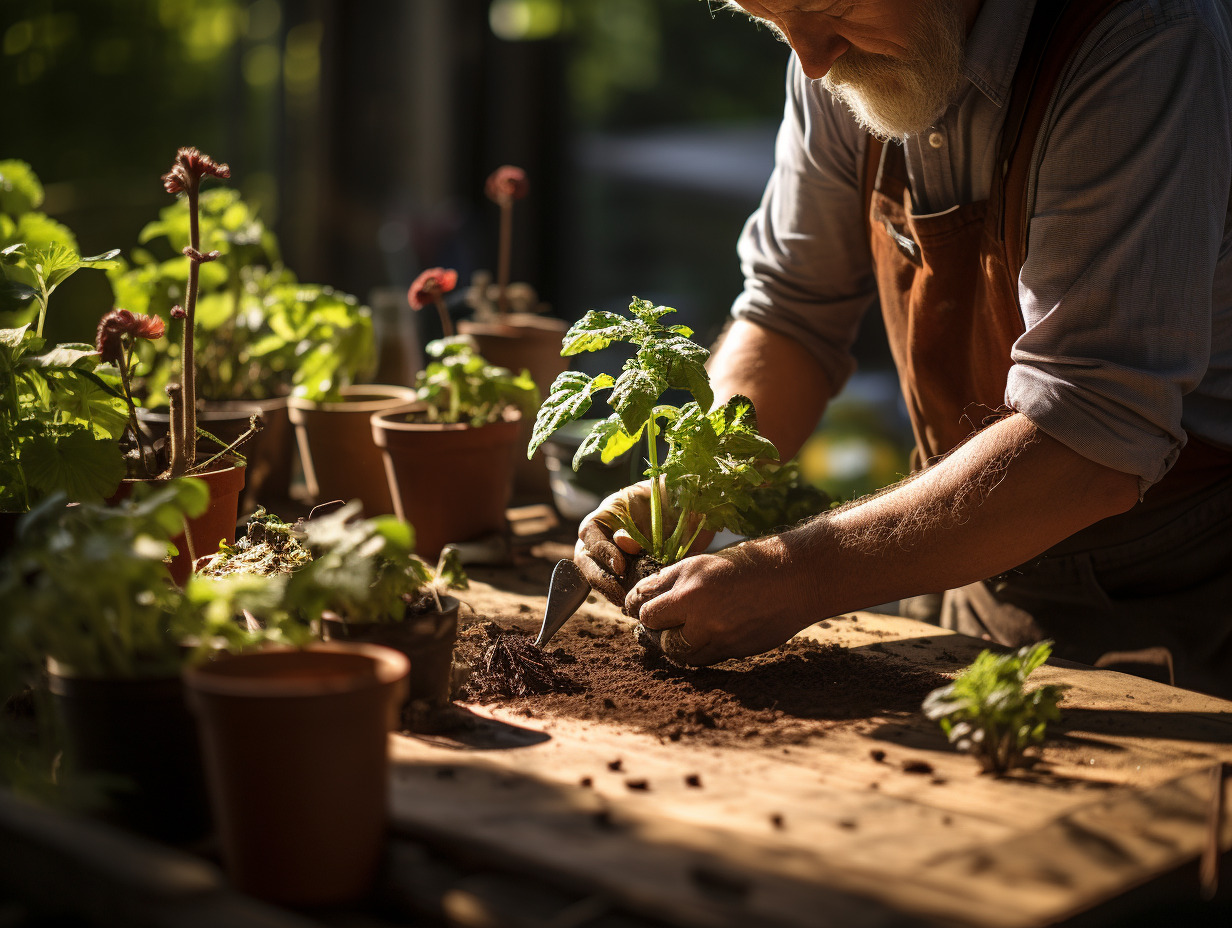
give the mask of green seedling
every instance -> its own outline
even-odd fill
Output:
[[[464,335],[447,337],[430,342],[425,350],[431,360],[416,380],[417,396],[425,405],[425,414],[429,422],[466,423],[477,427],[498,421],[507,407],[516,406],[528,412],[538,404],[539,392],[528,370],[515,375],[507,369],[492,365],[479,354],[473,338]]]
[[[648,536],[628,517],[621,524],[645,551],[665,566],[682,559],[703,529],[753,534],[746,514],[755,508],[754,490],[776,479],[778,452],[772,443],[758,434],[754,407],[748,398],[738,395],[712,410],[714,399],[705,364],[710,352],[691,340],[692,330],[683,325],[663,325],[662,318],[676,310],[634,297],[630,307],[631,319],[612,312],[590,311],[565,334],[562,357],[601,350],[616,342],[632,343],[637,349],[616,378],[606,372],[592,377],[580,371],[566,371],[557,378],[538,414],[528,452],[528,458],[556,429],[587,414],[597,393],[608,389],[607,402],[615,411],[605,419],[596,420],[574,456],[573,469],[594,453],[607,463],[646,440],[652,525]],[[685,390],[694,399],[680,407],[659,403],[667,389]],[[661,435],[669,448],[663,460],[659,459],[657,443]],[[668,507],[675,511],[675,525],[666,525]]]
[[[1066,686],[1053,684],[1040,686],[1028,692],[1025,687],[1028,676],[1046,661],[1051,653],[1051,642],[1041,642],[1008,654],[996,654],[986,649],[950,684],[933,691],[924,699],[923,710],[928,717],[938,721],[952,744],[976,757],[984,772],[1003,774],[1015,767],[1024,765],[1026,749],[1044,743],[1048,723],[1060,720],[1058,702]]]

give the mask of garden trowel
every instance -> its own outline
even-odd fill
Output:
[[[556,563],[551,576],[542,626],[535,644],[540,647],[544,646],[585,601],[591,591],[591,587],[582,574],[580,570],[571,559],[561,559]]]

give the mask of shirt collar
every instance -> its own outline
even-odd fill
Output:
[[[963,73],[974,85],[998,107],[1006,105],[1036,0],[984,0],[967,42]]]

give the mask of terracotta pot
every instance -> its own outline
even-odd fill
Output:
[[[406,655],[411,664],[407,702],[424,702],[437,706],[447,703],[451,698],[453,653],[457,639],[459,602],[455,597],[441,596],[442,610],[413,616],[399,622],[362,622],[346,621],[331,613],[322,615],[322,630],[326,640],[367,642],[393,648]]]
[[[288,905],[326,905],[355,901],[370,891],[377,875],[385,842],[389,769],[386,740],[406,691],[408,660],[398,651],[369,644],[335,642],[314,644],[303,650],[274,649],[226,657],[185,671],[190,707],[199,719],[209,792],[217,823],[223,862],[236,888],[262,898]]]
[[[261,400],[203,401],[198,412],[198,425],[227,443],[234,441],[248,429],[250,415],[258,412],[262,418],[262,429],[239,449],[247,460],[245,492],[241,504],[242,511],[250,512],[260,505],[275,506],[286,503],[290,496],[292,454],[291,435],[286,396]],[[138,409],[138,416],[148,431],[157,438],[166,434],[169,427],[169,409],[163,407],[152,409]],[[204,439],[199,441],[198,452],[211,455],[219,449],[214,442]]]
[[[511,499],[515,456],[518,451],[521,414],[516,408],[507,409],[504,420],[477,428],[466,424],[419,423],[406,421],[410,411],[407,407],[372,415],[370,428],[375,443],[381,450],[396,515],[414,525],[417,553],[432,562],[447,543],[474,540],[506,529],[506,510]]]
[[[202,516],[187,520],[187,536],[181,533],[171,540],[179,552],[170,561],[170,574],[177,584],[182,586],[192,571],[194,560],[218,551],[219,541],[234,544],[239,513],[239,498],[245,484],[245,466],[230,463],[213,470],[191,476],[206,481],[211,499]],[[166,481],[135,479],[124,479],[109,503],[128,498],[134,485],[141,483],[161,483]]]
[[[555,378],[569,366],[569,359],[560,356],[563,337],[570,326],[565,320],[528,313],[508,313],[501,321],[485,322],[464,319],[458,323],[459,333],[471,335],[476,341],[481,355],[491,363],[518,372],[528,370],[539,389],[541,397],[546,397]],[[521,498],[545,501],[550,499],[549,479],[542,452],[527,460],[524,453],[518,456],[514,487],[515,494]],[[533,428],[533,417],[527,417],[521,426],[520,439],[524,450],[529,444]]]
[[[195,721],[189,713],[181,677],[110,679],[78,677],[68,668],[49,658],[48,677],[55,710],[61,722],[65,740],[65,763],[72,772],[105,777],[98,783],[107,803],[99,815],[108,822],[164,841],[180,843],[201,839],[210,831],[210,819]]]
[[[293,397],[288,400],[288,414],[294,427],[304,472],[307,493],[312,502],[359,499],[362,503],[365,517],[395,512],[386,478],[381,453],[373,441],[370,419],[373,413],[408,404],[416,395],[411,388],[392,385],[355,385],[342,389],[342,402],[317,403]]]

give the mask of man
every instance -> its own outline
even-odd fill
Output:
[[[1232,696],[1232,79],[1231,11],[1224,0],[827,0],[738,0],[738,6],[778,31],[793,49],[774,174],[738,245],[746,284],[710,366],[717,401],[739,392],[753,399],[761,428],[787,458],[795,454],[855,365],[849,351],[861,315],[878,297],[916,435],[921,469],[900,484],[784,533],[682,561],[635,586],[624,605],[678,657],[696,665],[768,650],[819,618],[927,592],[946,590],[943,619],[949,627],[1011,645],[1053,637],[1058,654],[1090,663],[1118,661],[1113,652],[1164,655],[1181,685]],[[580,526],[577,562],[588,575],[624,572],[624,559],[601,508]]]

